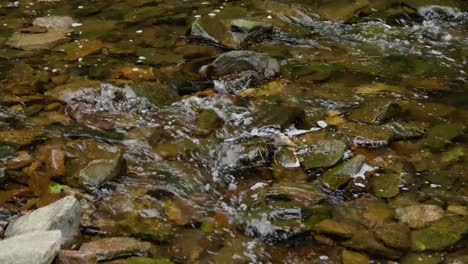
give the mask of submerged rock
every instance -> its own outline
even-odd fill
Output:
[[[53,231],[45,231],[33,232],[24,234],[0,241],[0,263],[10,264],[29,264],[33,263],[38,264],[51,264],[56,256],[59,252],[62,239],[60,230],[55,230]]]
[[[230,22],[225,24],[215,17],[203,17],[195,20],[192,24],[190,34],[193,38],[200,39],[212,44],[235,49],[246,47],[249,42],[258,42],[269,37],[273,32],[274,27],[272,24],[252,19],[235,19]]]
[[[273,101],[264,102],[257,108],[256,113],[256,121],[259,126],[278,125],[283,129],[290,127],[291,125],[295,125],[295,127],[301,127],[305,120],[305,113],[304,108],[294,103],[286,102],[278,102],[273,100]]]
[[[42,129],[35,128],[37,129],[23,130],[0,131],[0,143],[3,144],[15,147],[20,147],[24,146],[29,145],[35,141],[37,139],[45,133]]]
[[[323,174],[320,178],[320,182],[324,184],[329,188],[334,189],[338,189],[345,184],[354,176],[360,171],[365,161],[365,157],[361,155],[358,155],[336,167],[331,169]]]
[[[351,138],[351,142],[357,145],[370,148],[379,148],[388,145],[393,138],[394,134],[393,130],[382,126],[372,125],[360,123],[349,122],[339,126],[339,132]]]
[[[352,238],[354,231],[355,233],[354,228],[350,225],[346,223],[342,223],[332,219],[327,219],[318,223],[314,226],[313,230],[319,233],[321,233],[335,236],[343,238]]]
[[[394,197],[399,194],[399,189],[401,184],[400,175],[396,174],[380,174],[374,176],[371,181],[373,193],[378,197],[385,198],[390,198]]]
[[[252,72],[257,80],[269,79],[279,73],[279,64],[277,60],[268,56],[269,55],[252,51],[242,50],[240,51],[231,51],[218,56],[211,64],[203,66],[200,70],[200,74],[204,77],[211,79],[218,79],[230,75],[239,74],[243,72]]]
[[[367,255],[360,253],[347,250],[343,250],[341,253],[342,263],[345,264],[367,264],[370,262],[370,258]]]
[[[304,183],[277,183],[270,188],[266,194],[267,198],[281,200],[287,199],[302,204],[307,207],[314,205],[318,203],[326,198],[325,194],[316,186],[312,184]]]
[[[416,230],[411,232],[412,249],[417,251],[434,250],[441,250],[448,247],[453,245],[459,241],[468,231],[468,224],[465,218],[453,216],[447,216],[438,221],[431,225],[422,229]]]
[[[6,238],[12,237],[31,232],[40,231],[60,230],[62,235],[60,244],[66,247],[72,243],[79,233],[79,227],[81,219],[81,207],[77,199],[72,196],[68,196],[53,203],[13,220],[8,226],[5,233]]]
[[[90,140],[77,140],[67,143],[65,150],[67,154],[65,183],[73,187],[84,188],[88,190],[93,190],[122,173],[124,168],[124,162],[122,154],[122,150],[118,147],[103,143]]]
[[[43,17],[34,18],[33,23],[32,21],[33,26],[49,28],[62,28],[66,29],[72,27],[73,23],[75,23],[75,22],[72,17],[66,16],[47,16]]]
[[[436,150],[439,150],[449,144],[457,137],[461,135],[465,128],[462,124],[439,124],[430,129],[427,133],[426,137],[421,140],[421,144],[426,147]]]
[[[331,139],[333,140],[321,140],[316,144],[310,147],[305,151],[300,151],[301,163],[305,170],[320,168],[328,168],[333,166],[343,159],[346,149],[346,145],[343,141],[339,140]]]
[[[97,263],[97,258],[95,253],[91,252],[86,252],[71,250],[61,250],[56,260],[57,264],[93,264]]]
[[[374,100],[364,104],[364,105],[358,108],[351,112],[350,117],[353,120],[377,125],[381,124],[385,121],[394,116],[401,110],[398,104],[392,101],[384,100]]]
[[[133,256],[147,256],[151,247],[151,244],[147,242],[141,242],[136,239],[128,237],[113,237],[111,238],[105,238],[85,243],[80,247],[80,251],[86,252],[90,252],[96,254],[98,261],[116,259],[114,258]]]
[[[404,250],[410,249],[411,245],[410,230],[407,225],[399,223],[391,222],[389,223],[385,223],[381,225],[376,226],[374,230],[376,237],[382,241],[385,245],[389,247]]]
[[[69,29],[59,28],[51,28],[46,33],[34,34],[29,34],[16,32],[10,37],[6,43],[6,45],[19,49],[26,50],[33,50],[50,49],[64,42],[68,41],[68,34],[73,31]]]
[[[405,223],[409,226],[413,228],[421,228],[426,226],[433,222],[438,220],[443,217],[444,213],[443,209],[438,206],[434,205],[427,205],[421,204],[423,205],[414,205],[406,207],[398,208],[396,210],[396,216],[400,221]]]

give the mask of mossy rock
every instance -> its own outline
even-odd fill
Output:
[[[391,118],[398,114],[400,112],[400,108],[398,104],[390,100],[371,100],[371,101],[364,103],[364,105],[352,111],[350,115],[350,119],[357,121],[378,125]]]
[[[325,194],[319,189],[316,185],[307,183],[294,183],[282,182],[273,185],[266,194],[266,197],[275,200],[290,200],[302,204],[307,207],[317,204],[326,198]]]
[[[293,103],[285,102],[278,102],[274,100],[262,103],[257,109],[257,118],[256,118],[258,125],[262,126],[271,125],[279,125],[283,129],[287,128],[292,125],[299,127],[304,124],[305,117],[305,113],[304,109],[300,106]]]
[[[333,166],[337,164],[344,156],[347,146],[343,141],[331,139],[332,140],[322,140],[310,147],[309,150],[305,154],[301,155],[301,163],[305,170],[320,168],[328,168]]]
[[[213,131],[222,126],[223,122],[223,121],[214,110],[210,109],[205,109],[200,113],[196,119],[196,127],[201,130],[206,131],[209,133]]]
[[[381,126],[360,123],[350,122],[340,125],[338,128],[339,132],[347,136],[352,139],[352,143],[360,146],[372,148],[378,148],[386,145],[390,143],[393,138],[395,134],[392,129]]]
[[[33,128],[35,129],[21,130],[0,131],[0,144],[1,144],[13,147],[20,147],[32,144],[35,141],[44,135],[44,130],[40,128]]]
[[[167,106],[179,100],[180,98],[178,94],[166,85],[162,84],[158,82],[136,82],[132,87],[136,94],[138,96],[147,98],[149,102],[159,107],[163,106]]]
[[[365,157],[361,155],[357,155],[351,159],[331,169],[326,172],[320,177],[319,181],[329,188],[334,189],[338,189],[345,184],[354,176],[359,172],[365,161]]]
[[[437,264],[442,263],[442,256],[436,253],[427,254],[419,253],[421,254],[415,253],[409,253],[402,258],[400,262],[402,264]]]
[[[377,238],[381,240],[387,246],[393,248],[404,250],[408,250],[411,245],[410,235],[410,231],[409,227],[404,224],[392,222],[388,222],[390,223],[386,223],[379,225],[374,228],[374,232]]]
[[[465,129],[465,126],[458,124],[440,124],[431,128],[427,133],[426,138],[421,140],[421,144],[426,147],[430,148],[434,150],[439,150],[443,148],[449,144],[455,139],[462,134]]]
[[[447,216],[427,227],[418,230],[412,231],[411,235],[412,245],[411,249],[415,251],[438,250],[442,250],[448,247],[452,246],[462,239],[464,235],[468,232],[468,222],[466,218],[454,216]]]
[[[399,192],[399,188],[401,184],[400,174],[380,174],[374,176],[371,181],[373,194],[377,196],[377,197],[384,198],[391,198],[396,196]]]
[[[344,249],[341,253],[342,264],[366,264],[370,263],[370,259],[367,255],[360,253],[351,251]]]
[[[314,231],[319,233],[331,235],[342,238],[351,238],[353,235],[355,231],[353,226],[344,222],[343,223],[332,219],[326,219],[316,224],[313,229]]]

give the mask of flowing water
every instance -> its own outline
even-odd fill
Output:
[[[310,263],[468,263],[468,177],[468,139],[465,132],[468,121],[468,3],[463,0],[419,1],[415,0],[297,1],[252,0],[240,1],[141,0],[95,1],[76,0],[2,1],[0,5],[0,158],[0,224],[21,212],[41,207],[69,194],[79,197],[83,208],[80,243],[110,236],[129,236],[151,242],[154,249],[148,258],[120,259],[118,263]]]

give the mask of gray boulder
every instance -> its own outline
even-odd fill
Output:
[[[70,245],[79,233],[79,227],[81,219],[81,208],[77,199],[71,195],[42,208],[36,210],[18,218],[9,223],[5,233],[5,237],[9,238],[28,233],[38,231],[60,230],[62,234],[60,243],[62,247],[66,247]]]
[[[61,232],[57,230],[52,231],[43,231],[24,234],[0,241],[0,263],[5,264],[50,264],[59,252],[62,239]]]

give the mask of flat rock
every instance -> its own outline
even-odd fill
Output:
[[[32,21],[33,26],[49,28],[60,28],[67,29],[71,27],[75,22],[72,17],[66,16],[47,16],[43,17],[36,18]]]
[[[57,260],[57,264],[93,264],[97,263],[97,258],[95,253],[91,252],[87,252],[71,250],[61,250],[58,256]]]
[[[218,56],[212,64],[206,65],[201,68],[200,73],[202,76],[214,79],[230,75],[248,71],[256,73],[259,79],[267,79],[276,75],[280,70],[279,64],[277,60],[268,56],[267,54],[244,50],[240,50],[238,51],[231,51]]]
[[[51,28],[46,33],[32,34],[28,34],[24,33],[16,32],[10,37],[5,44],[14,48],[25,50],[35,50],[50,49],[54,47],[59,44],[66,42],[68,39],[67,35],[73,30],[62,28]]]
[[[79,233],[79,227],[81,219],[81,208],[77,199],[72,196],[68,196],[57,201],[49,205],[36,210],[12,221],[8,226],[5,233],[5,238],[13,237],[30,232],[39,231],[60,230],[62,234],[61,246],[66,246],[70,245]]]
[[[331,169],[324,173],[320,179],[320,181],[328,187],[332,189],[338,189],[345,184],[360,171],[365,161],[365,157],[361,155],[357,155],[351,159]]]
[[[59,252],[62,239],[61,232],[57,230],[53,231],[43,231],[24,234],[0,241],[0,263],[5,264],[50,264]]]
[[[302,159],[301,164],[305,169],[328,168],[333,166],[337,164],[344,157],[344,153],[346,149],[346,145],[343,141],[339,140],[331,139],[333,140],[323,140],[312,146],[302,155]]]
[[[468,230],[468,224],[465,218],[454,216],[447,216],[432,224],[431,225],[421,229],[412,231],[411,236],[412,250],[418,251],[435,250],[441,250],[454,245],[456,243],[463,238],[463,236],[467,234]]]
[[[444,210],[438,206],[434,205],[427,205],[421,204],[423,205],[415,205],[396,209],[396,216],[401,222],[406,223],[409,227],[414,228],[421,228],[426,226],[433,222],[438,220],[442,218],[444,214]]]
[[[106,238],[93,241],[85,243],[81,246],[80,251],[84,252],[88,252],[95,253],[98,261],[107,260],[128,256],[146,256],[152,245],[148,242],[142,242],[136,239],[128,237],[113,237],[111,238]]]
[[[69,142],[66,146],[67,159],[66,164],[66,175],[65,182],[72,187],[83,188],[88,190],[92,190],[97,188],[106,182],[114,178],[121,172],[123,163],[122,152],[119,147],[91,140],[78,140]]]

